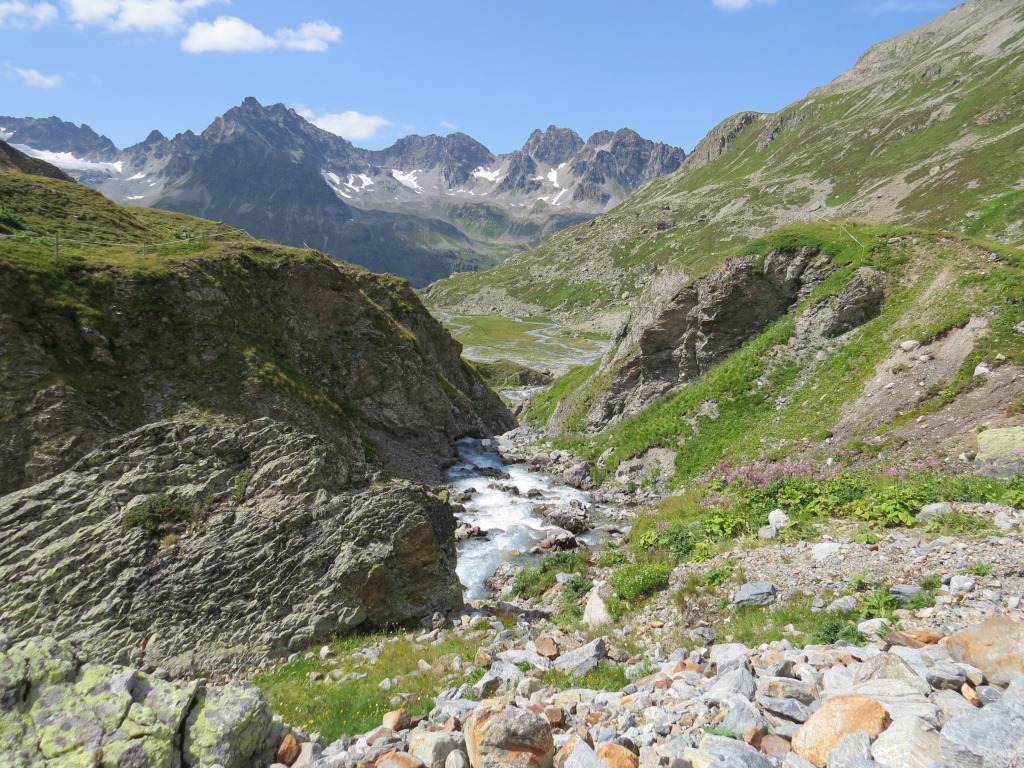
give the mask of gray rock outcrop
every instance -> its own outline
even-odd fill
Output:
[[[0,630],[15,639],[41,634],[74,639],[101,658],[164,668],[173,673],[228,670],[292,652],[360,623],[385,624],[461,605],[461,588],[455,573],[454,516],[448,504],[419,486],[399,481],[358,491],[347,490],[348,467],[339,448],[267,419],[241,425],[168,422],[144,426],[102,446],[62,475],[0,499],[0,581],[5,585]]]
[[[602,362],[595,378],[610,377],[611,383],[587,414],[586,422],[589,429],[597,431],[618,417],[634,413],[668,391],[686,384],[737,350],[745,342],[765,329],[770,322],[787,313],[798,300],[823,278],[828,259],[818,255],[815,249],[803,248],[794,253],[773,252],[764,257],[740,257],[727,262],[721,271],[683,286],[651,322],[628,322],[617,335],[613,349]],[[557,425],[560,414],[556,411],[552,422]]]
[[[86,661],[73,645],[35,636],[11,647],[0,641],[0,763],[7,768],[31,768],[35,766],[144,766],[148,768],[173,768],[219,764],[227,768],[245,768],[262,763],[262,756],[274,752],[271,714],[259,689],[249,683],[207,684],[185,681],[167,682],[130,668]]]

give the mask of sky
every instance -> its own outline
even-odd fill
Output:
[[[948,0],[650,0],[569,2],[565,0],[433,0],[311,0],[260,2],[249,0],[0,0],[0,115],[58,118],[87,124],[122,148],[141,141],[155,128],[169,137],[189,129],[198,132],[249,95],[266,104],[282,103],[360,147],[381,148],[408,134],[465,132],[499,154],[521,147],[532,130],[552,124],[572,128],[585,138],[597,131],[628,127],[651,139],[690,149],[721,120],[741,110],[776,111],[849,68],[870,45],[929,21],[958,4]]]

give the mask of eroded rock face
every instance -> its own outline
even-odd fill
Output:
[[[686,285],[679,290],[653,321],[623,331],[618,340],[618,352],[605,359],[597,376],[613,374],[612,384],[587,414],[587,427],[596,431],[618,417],[636,412],[669,390],[684,385],[733,353],[746,341],[764,330],[770,322],[785,314],[808,289],[821,280],[828,258],[817,258],[817,250],[805,248],[793,253],[773,252],[762,259],[755,257],[738,258],[727,262],[719,272]]]
[[[155,277],[85,266],[75,283],[76,306],[68,307],[66,297],[34,287],[30,276],[16,271],[4,275],[14,289],[35,297],[24,307],[10,307],[0,322],[0,494],[25,487],[60,473],[106,440],[144,425],[196,410],[243,421],[269,416],[334,443],[353,480],[382,468],[399,477],[419,481],[440,481],[442,465],[456,456],[454,440],[467,435],[481,437],[511,429],[515,419],[471,367],[460,361],[461,346],[431,317],[404,280],[370,273],[314,255],[271,262],[256,244],[227,255],[187,261]]]
[[[10,647],[0,641],[0,761],[4,766],[79,765],[144,766],[155,768],[220,764],[228,768],[247,768],[272,745],[269,741],[272,717],[260,691],[250,684],[202,685],[193,681],[164,681],[125,667],[84,661],[74,645],[36,636]]]
[[[281,656],[365,621],[382,624],[461,606],[461,589],[455,572],[454,515],[446,502],[403,480],[358,491],[346,490],[349,469],[337,447],[266,419],[242,425],[166,422],[143,427],[106,444],[55,478],[0,498],[0,581],[5,585],[0,627],[15,639],[41,634],[74,639],[101,658],[159,666],[176,673],[228,670],[270,656]],[[155,519],[153,499],[170,500],[168,520]],[[142,526],[128,525],[134,516]]]

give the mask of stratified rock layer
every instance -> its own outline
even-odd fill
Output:
[[[149,425],[109,442],[57,477],[0,499],[0,581],[5,585],[0,630],[17,639],[39,634],[75,639],[100,657],[164,667],[172,672],[224,670],[293,651],[365,621],[379,625],[461,605],[461,589],[455,574],[454,517],[448,504],[421,487],[401,481],[356,492],[346,490],[348,470],[341,451],[317,438],[265,419],[243,425],[168,422]],[[156,518],[154,499],[179,512]]]

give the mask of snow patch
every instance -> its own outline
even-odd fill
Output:
[[[5,141],[15,134],[12,132],[8,132],[6,128],[0,127],[0,140]]]
[[[560,187],[558,180],[558,173],[557,169],[552,168],[547,174],[547,178],[556,188]]]
[[[146,178],[147,174],[143,172],[139,172],[128,179],[128,181],[140,180]],[[138,199],[136,198],[127,198],[130,199]]]
[[[555,197],[552,201],[552,205],[558,205],[559,201],[562,197],[564,195],[570,190],[566,189],[562,189]]]
[[[345,187],[354,193],[363,192],[367,192],[374,183],[370,177],[364,174],[349,174],[345,183]]]
[[[336,174],[325,169],[321,169],[320,174],[328,184],[329,186],[336,187],[341,184],[341,180]]]
[[[472,176],[485,179],[492,182],[497,182],[500,178],[501,170],[500,166],[493,170],[487,169],[483,167],[478,167],[472,171]]]
[[[144,199],[145,195],[138,195],[136,196],[126,196],[125,199],[128,200],[139,200]]]
[[[421,170],[406,172],[400,171],[396,169],[392,169],[391,174],[400,184],[414,191],[418,194],[422,193],[423,188],[419,184],[416,178],[416,174],[422,172]]]
[[[568,163],[564,162],[558,165],[558,169],[561,169]]]
[[[102,172],[113,175],[122,173],[123,161],[112,162],[101,162],[89,161],[75,157],[69,152],[54,152],[42,150],[37,150],[26,145],[16,144],[11,146],[31,157],[45,161],[62,169],[71,170]]]

